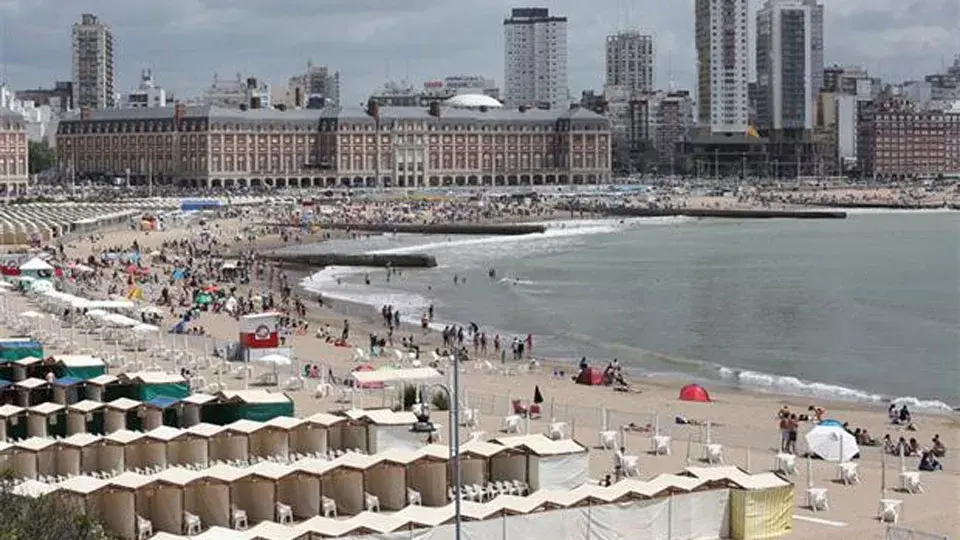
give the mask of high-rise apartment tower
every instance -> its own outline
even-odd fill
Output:
[[[699,125],[715,133],[744,133],[748,127],[748,59],[747,0],[695,0],[695,43],[697,51],[698,73],[698,111]]]
[[[532,106],[557,108],[566,107],[569,101],[567,82],[567,17],[551,16],[547,8],[515,8],[504,22],[505,50],[505,85],[504,100],[507,107]]]
[[[606,86],[616,85],[626,88],[633,92],[652,92],[654,85],[654,45],[652,36],[643,34],[637,31],[625,31],[606,37]]]
[[[85,13],[81,15],[81,20],[73,25],[72,35],[73,45],[73,106],[83,109],[113,108],[116,104],[114,61],[115,45],[111,28],[92,14]]]

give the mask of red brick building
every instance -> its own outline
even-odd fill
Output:
[[[858,125],[858,156],[863,176],[890,179],[915,178],[930,178],[940,176],[960,176],[960,110],[921,110],[902,98],[888,98],[861,104]]]
[[[88,110],[77,117],[59,122],[57,148],[61,170],[68,175],[119,177],[129,175],[133,183],[153,182],[206,187],[276,187],[479,186],[597,184],[610,181],[610,132],[606,118],[578,107],[567,111],[393,107],[370,106],[366,109],[276,110],[234,110],[180,106],[166,108]]]
[[[0,195],[9,196],[25,193],[29,178],[29,163],[28,142],[25,119],[18,113],[5,109],[0,109]]]

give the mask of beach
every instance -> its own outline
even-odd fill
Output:
[[[784,405],[804,414],[811,404],[827,409],[825,415],[868,430],[872,436],[914,437],[924,445],[937,433],[948,448],[943,471],[924,473],[924,494],[898,494],[899,459],[886,455],[886,497],[905,500],[901,525],[932,533],[958,535],[960,527],[955,509],[960,505],[960,472],[953,453],[960,447],[960,427],[956,413],[914,411],[915,432],[901,432],[889,423],[885,405],[777,394],[719,385],[710,388],[711,403],[678,401],[679,388],[689,381],[661,376],[630,378],[629,392],[574,384],[571,379],[577,368],[571,363],[554,364],[544,361],[532,372],[527,359],[502,363],[496,354],[474,355],[468,345],[472,360],[462,367],[463,406],[479,411],[479,429],[495,438],[514,398],[530,402],[537,386],[544,397],[542,418],[528,422],[530,433],[543,432],[550,419],[567,422],[570,435],[591,448],[591,478],[599,479],[612,470],[613,451],[596,449],[602,428],[617,429],[628,424],[659,426],[659,433],[672,436],[672,456],[648,455],[653,432],[626,431],[626,453],[640,456],[641,477],[680,472],[688,463],[699,463],[707,435],[706,425],[675,424],[676,416],[710,425],[710,442],[723,444],[725,462],[756,472],[771,469],[780,443],[776,413]],[[797,487],[793,538],[883,538],[883,529],[876,521],[876,508],[881,495],[881,449],[862,446],[859,462],[862,482],[851,487],[836,483],[837,465],[816,460],[811,463],[812,479],[808,478],[802,459],[792,480]],[[369,334],[385,336],[388,330],[376,308],[326,298],[322,308],[313,294],[299,288],[295,293],[306,310],[307,332],[291,337],[295,365],[317,364],[342,379],[357,365],[355,346],[367,350]],[[285,244],[337,238],[355,239],[355,233],[320,233],[282,241],[276,231],[258,229],[250,224],[267,216],[247,216],[240,218],[210,220],[207,237],[218,239],[214,255],[194,254],[194,266],[199,276],[218,265],[212,260]],[[198,227],[190,223],[163,231],[114,230],[94,242],[77,238],[64,248],[68,259],[84,259],[107,246],[130,246],[135,240],[142,252],[180,253],[187,258],[185,247],[171,248],[169,242],[191,243],[198,235]],[[396,364],[400,338],[410,336],[420,349],[423,364],[431,361],[430,351],[444,347],[441,335],[433,329],[423,331],[412,312],[394,333],[394,344],[382,357],[365,359],[376,366]],[[228,314],[204,312],[195,323],[205,335],[189,337],[190,346],[199,352],[215,341],[238,339],[237,321]],[[295,401],[298,416],[350,407],[351,403],[338,403],[339,389],[321,399],[313,392],[320,380],[307,379],[305,390],[288,392]],[[295,290],[305,274],[266,266],[248,285],[237,285],[239,295],[249,289],[279,293],[282,273],[288,274],[285,282]],[[807,484],[829,489],[831,507],[828,513],[814,513],[803,507]],[[351,347],[336,347],[314,334],[326,325],[339,336],[345,319],[349,321]],[[509,212],[495,216],[469,215],[464,219],[509,221],[546,219],[560,215],[532,212],[528,216]],[[390,404],[379,391],[355,397],[353,405],[371,408]],[[104,271],[103,279],[87,291],[104,296],[109,286],[124,278]],[[158,276],[168,275],[173,264],[145,261]],[[25,298],[9,295],[8,309],[28,310]],[[162,283],[144,286],[145,300],[154,301]],[[416,214],[419,218],[452,219],[442,211]],[[224,376],[221,381],[231,388],[241,387],[245,382]],[[385,214],[372,209],[365,219],[385,219]],[[916,458],[908,458],[906,467],[916,470]],[[608,412],[606,426],[602,426],[604,409]],[[209,382],[217,377],[201,372]],[[812,427],[806,422],[800,432]],[[236,285],[221,281],[223,287]],[[265,369],[257,366],[257,376]]]

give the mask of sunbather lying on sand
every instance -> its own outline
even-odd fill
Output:
[[[675,423],[682,425],[690,425],[703,426],[707,425],[707,422],[699,420],[693,419],[689,419],[683,416],[675,416]],[[711,422],[710,425],[713,426],[719,426],[723,424],[716,422]]]
[[[629,431],[646,433],[654,431],[653,425],[647,423],[644,427],[632,422],[623,428]]]

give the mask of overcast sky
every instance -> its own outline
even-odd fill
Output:
[[[214,71],[227,78],[241,72],[283,85],[290,75],[302,71],[308,59],[341,71],[344,104],[357,104],[388,79],[408,78],[416,82],[461,73],[475,73],[494,78],[503,85],[502,21],[510,8],[525,5],[548,6],[554,14],[568,16],[569,86],[573,96],[588,88],[600,89],[603,81],[605,34],[630,26],[655,35],[657,52],[656,84],[663,88],[672,80],[677,87],[694,89],[693,0],[557,0],[521,4],[497,0],[0,0],[2,23],[0,54],[8,86],[15,88],[50,86],[55,79],[71,79],[71,25],[83,10],[94,13],[113,27],[117,45],[118,91],[125,92],[136,84],[141,68],[152,67],[159,83],[183,97],[192,95],[211,82]],[[856,63],[891,81],[916,78],[938,70],[960,50],[960,0],[826,0],[825,63]],[[760,0],[751,0],[751,19]]]

